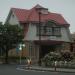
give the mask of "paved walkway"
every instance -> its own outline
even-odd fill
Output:
[[[29,70],[33,70],[42,71],[50,71],[55,72],[55,68],[47,68],[39,66],[31,66]],[[75,73],[75,69],[71,69],[61,68],[56,68],[56,72],[64,72]],[[20,65],[19,68],[27,70],[25,69],[28,69],[28,67],[23,65]]]

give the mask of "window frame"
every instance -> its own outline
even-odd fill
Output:
[[[42,34],[40,33],[40,35],[39,35],[39,26],[37,26],[37,36],[61,36],[61,27],[60,26],[49,26],[49,25],[46,26],[46,25],[45,26],[42,25],[41,27],[42,27]],[[48,31],[49,31],[49,28],[52,29],[52,33],[50,35]],[[57,33],[59,32],[59,34],[56,34],[56,30],[55,29],[58,28]],[[44,28],[45,27],[45,28]],[[41,29],[41,28],[40,28]],[[47,28],[48,28],[48,29]],[[40,31],[41,31],[41,30]]]

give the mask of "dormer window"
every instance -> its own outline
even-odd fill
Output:
[[[48,14],[48,9],[40,6],[38,4],[36,7],[36,10],[42,14]]]
[[[46,8],[36,8],[36,10],[42,14],[48,14],[48,9]]]
[[[48,14],[48,9],[42,9],[41,12],[43,14]]]

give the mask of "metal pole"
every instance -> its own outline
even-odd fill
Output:
[[[41,41],[41,12],[39,12],[39,41]]]
[[[23,44],[21,44],[19,49],[20,51],[20,65],[22,61],[21,59],[23,55],[23,47],[25,47],[25,45]]]
[[[41,59],[40,54],[41,50],[40,52],[41,44],[41,12],[39,10],[39,64],[41,67],[41,60],[40,57]]]
[[[19,49],[20,51],[20,65],[21,63],[21,54],[22,50],[22,46],[21,44]]]
[[[21,63],[21,50],[20,52],[20,65]]]

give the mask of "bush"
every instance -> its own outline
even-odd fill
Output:
[[[58,53],[51,52],[45,56],[42,61],[44,62],[45,66],[49,66],[53,65],[54,60],[55,61],[59,61],[60,57],[60,54]]]
[[[68,62],[72,60],[73,58],[72,54],[69,52],[58,53],[54,52],[51,52],[44,56],[43,60],[42,58],[42,62],[46,65],[44,66],[53,66],[54,65],[54,61],[67,61]],[[58,65],[59,65],[59,64],[58,63]]]
[[[61,60],[66,61],[68,62],[72,60],[73,58],[72,54],[69,52],[62,52],[61,55]]]

